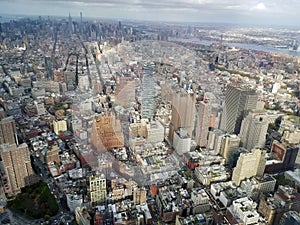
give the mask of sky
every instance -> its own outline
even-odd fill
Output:
[[[199,22],[226,23],[260,25],[277,25],[300,26],[300,0],[212,0],[0,0],[0,15],[33,15],[68,16],[69,12],[73,18],[78,17],[81,11],[84,17],[93,17],[119,19],[164,21],[185,22]]]

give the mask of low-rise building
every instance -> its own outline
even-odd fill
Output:
[[[231,206],[228,210],[233,216],[235,220],[242,224],[247,225],[253,224],[257,224],[259,220],[260,216],[256,210],[257,204],[247,197],[243,197],[245,198],[241,198],[234,200]]]
[[[197,214],[206,212],[210,210],[210,200],[208,195],[205,191],[204,189],[194,189],[191,193],[191,198],[193,206],[193,214]]]
[[[221,164],[212,164],[214,165],[206,166],[200,166],[195,168],[195,174],[199,182],[200,182],[204,185],[209,185],[213,182],[222,181],[224,181],[229,178],[230,175],[229,174],[226,170],[225,166]]]
[[[258,209],[258,212],[262,214],[266,219],[269,224],[279,224],[279,222],[285,212],[287,212],[291,210],[299,211],[300,209],[300,195],[297,191],[297,190],[288,186],[279,186],[278,190],[277,191],[274,195],[274,197],[265,195],[261,197]]]
[[[247,196],[253,198],[251,199],[257,200],[262,193],[269,193],[274,191],[275,190],[276,180],[274,177],[267,175],[263,176],[265,177],[253,177],[249,179],[242,181],[240,187],[246,192]]]
[[[197,214],[193,216],[186,217],[182,217],[178,216],[176,217],[176,221],[175,225],[192,225],[190,224],[197,225],[210,225],[214,224],[214,220],[210,214],[206,213],[204,214]]]

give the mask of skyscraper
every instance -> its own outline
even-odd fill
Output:
[[[73,32],[73,27],[71,15],[69,12],[68,23],[69,34],[72,34]]]
[[[196,138],[195,138],[197,145],[199,145],[201,147],[206,147],[207,143],[209,129],[210,115],[210,104],[208,99],[204,99],[204,101],[202,101],[199,103],[198,110],[198,114],[196,130]]]
[[[247,88],[248,87],[238,86],[228,85],[226,92],[224,109],[221,121],[221,129],[227,132],[232,133],[239,134],[242,121],[247,111],[256,108],[257,102],[258,97],[255,90]]]
[[[239,157],[237,164],[233,171],[232,178],[232,180],[234,184],[239,186],[242,180],[253,177],[254,176],[263,176],[264,171],[266,162],[266,160],[265,156],[266,152],[259,149],[253,149],[251,153],[242,153]]]
[[[0,145],[0,153],[4,167],[6,176],[1,178],[4,180],[4,189],[7,194],[14,194],[19,192],[21,188],[22,188],[33,183],[33,178],[34,174],[31,166],[30,155],[28,147],[25,143],[18,146],[15,144],[4,144]]]
[[[239,136],[240,136],[241,140],[242,146],[248,149],[249,150],[256,147],[260,148],[264,147],[266,139],[267,129],[268,129],[269,121],[268,117],[265,111],[259,110],[251,110],[247,116],[243,119]]]
[[[150,64],[149,65],[145,65],[143,68],[142,88],[142,101],[141,110],[142,118],[151,120],[153,118],[154,112],[154,98],[155,92],[154,69],[154,65]]]
[[[13,144],[17,143],[16,134],[16,127],[14,119],[12,117],[8,117],[3,119],[0,121],[0,144],[4,144],[5,143],[9,144]]]
[[[232,157],[234,152],[239,148],[240,142],[240,138],[236,135],[224,135],[226,136],[221,136],[222,139],[221,140],[220,154],[224,157],[227,163],[228,163],[229,160],[231,156]]]
[[[195,116],[195,105],[196,97],[194,93],[188,92],[183,89],[174,93],[173,92],[172,103],[172,115],[169,132],[169,137],[168,137],[171,144],[173,144],[173,138],[174,132],[179,130],[179,128],[184,128],[186,129],[189,136],[189,137],[193,137],[194,122]]]

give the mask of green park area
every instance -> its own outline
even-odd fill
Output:
[[[29,187],[23,188],[21,193],[16,196],[14,200],[10,201],[8,204],[8,208],[24,214],[24,216],[29,217],[36,219],[44,218],[48,219],[52,216],[56,215],[58,211],[58,205],[54,196],[51,192],[46,184],[42,182],[41,182]]]

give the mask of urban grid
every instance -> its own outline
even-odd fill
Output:
[[[300,223],[300,35],[299,30],[278,28],[273,29],[227,25],[119,20],[91,18],[79,11],[77,16],[67,12],[64,17],[44,16],[0,16],[0,224],[27,225],[44,224],[113,225],[213,225],[224,224],[295,225]]]

